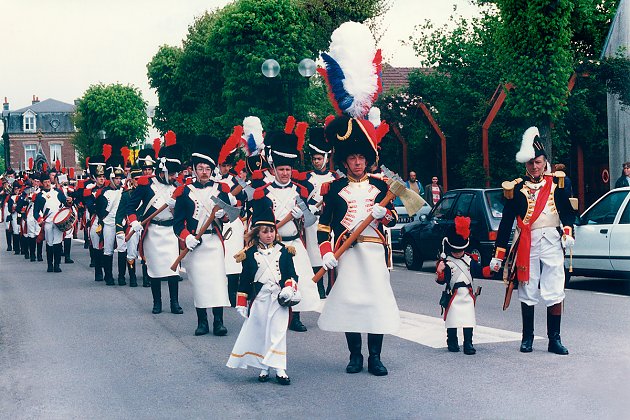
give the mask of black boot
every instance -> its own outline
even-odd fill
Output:
[[[127,269],[129,273],[129,286],[132,287],[137,287],[137,280],[135,266],[135,259],[129,260],[129,259],[126,261],[127,265]]]
[[[228,284],[228,294],[230,302],[231,307],[235,307],[236,305],[236,299],[238,288],[238,284],[240,275],[238,274],[229,274],[228,276],[227,274]]]
[[[549,340],[548,351],[560,355],[568,355],[569,353],[568,349],[562,344],[560,334],[561,317],[562,303],[558,303],[547,308],[547,333]]]
[[[150,279],[150,285],[152,293],[153,299],[153,305],[152,314],[158,314],[162,312],[161,288],[161,279]]]
[[[534,329],[534,307],[521,302],[521,307],[523,327],[522,332],[522,339],[520,349],[521,352],[527,353],[533,351]]]
[[[350,352],[350,357],[349,362],[346,368],[346,373],[357,373],[362,371],[363,367],[363,356],[361,353],[361,345],[362,347],[361,335],[360,333],[352,332],[346,332],[345,334],[348,348]]]
[[[11,252],[13,250],[12,245],[12,235],[11,231],[7,230],[5,230],[6,239],[7,243],[7,252]]]
[[[13,245],[14,255],[19,255],[20,253],[20,235],[18,234],[13,234]]]
[[[116,285],[113,276],[113,255],[104,255],[104,253],[101,257],[102,259],[102,263],[104,272],[104,276],[105,284],[109,286]]]
[[[22,236],[22,241],[21,245],[22,249],[25,259],[30,259],[30,253],[29,238],[25,236]]]
[[[178,302],[178,283],[179,279],[178,276],[173,276],[168,279],[168,285],[170,297],[170,305],[171,313],[176,314],[183,314],[183,310]]]
[[[37,242],[37,239],[35,239],[37,251],[37,260],[38,262],[42,262],[43,260],[43,242]]]
[[[150,287],[151,285],[151,283],[148,274],[146,263],[143,260],[141,264],[142,269],[143,279],[143,287]]]
[[[53,264],[53,256],[54,258],[53,251],[53,247],[46,245],[47,265],[47,272],[53,272],[54,269]]]
[[[209,333],[209,327],[207,314],[207,310],[204,308],[196,308],[196,310],[198,321],[198,326],[194,333],[195,336],[205,335]]]
[[[20,254],[25,256],[28,251],[27,247],[25,245],[26,241],[26,237],[21,234],[19,235],[20,247]]]
[[[213,307],[212,310],[214,320],[213,321],[213,334],[216,336],[223,336],[227,335],[227,329],[223,323],[223,307]]]
[[[53,246],[54,266],[53,270],[55,273],[59,273],[63,271],[60,268],[61,257],[62,253],[62,244],[60,243],[58,244],[54,244]]]
[[[65,238],[64,241],[64,248],[63,246],[64,254],[64,263],[69,264],[75,263],[74,262],[70,256],[72,240],[72,238]]]
[[[460,350],[458,343],[457,328],[447,328],[447,341],[448,351],[451,352],[459,352]]]
[[[472,355],[476,354],[476,351],[473,345],[472,339],[473,335],[473,328],[463,328],[464,340],[463,346],[464,348],[464,354],[468,355]]]
[[[298,332],[306,332],[307,328],[301,323],[300,316],[300,312],[292,312],[292,318],[289,327],[290,330]]]
[[[125,277],[125,273],[127,265],[127,253],[125,252],[118,252],[117,254],[118,272],[118,278],[117,276],[118,285],[122,286],[126,285]]]
[[[89,227],[87,226],[86,225],[84,231],[83,229],[84,249],[91,249],[90,242],[88,237],[88,233]]]
[[[372,374],[376,376],[384,376],[388,374],[387,370],[380,360],[380,357],[383,339],[383,334],[368,334],[368,348],[369,352],[368,363],[368,371]]]
[[[95,254],[96,250],[91,246],[89,246],[90,262],[89,267],[96,267],[95,256]]]
[[[317,283],[317,287],[320,299],[325,299],[326,297],[326,292],[323,280],[323,276]],[[320,266],[318,267],[314,267],[312,268],[314,273],[317,273],[322,267]]]
[[[31,262],[35,262],[36,260],[36,246],[37,246],[36,242],[36,238],[29,238],[30,259]]]

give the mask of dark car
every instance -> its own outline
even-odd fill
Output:
[[[448,191],[426,216],[422,216],[417,220],[403,227],[401,231],[401,240],[405,263],[408,269],[417,270],[421,269],[424,261],[437,259],[442,250],[442,239],[453,224],[455,216],[467,216],[471,218],[471,229],[470,244],[466,251],[478,256],[483,265],[487,265],[492,257],[498,229],[501,220],[504,203],[503,191],[500,187],[491,189],[461,189]]]

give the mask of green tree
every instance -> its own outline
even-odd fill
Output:
[[[106,143],[111,144],[114,153],[118,153],[122,146],[135,146],[140,142],[144,141],[148,128],[148,124],[146,110],[147,104],[143,99],[140,90],[136,87],[117,83],[108,85],[101,84],[91,85],[80,99],[76,109],[75,118],[75,125],[77,129],[73,142],[82,160],[88,156],[102,153],[102,143],[97,133],[101,130],[105,131],[107,136]]]

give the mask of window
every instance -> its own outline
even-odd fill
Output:
[[[612,224],[618,212],[621,205],[627,196],[627,192],[623,191],[611,193],[605,197],[580,218],[580,224],[584,225],[603,224]]]
[[[445,196],[439,204],[435,208],[433,214],[435,218],[447,218],[451,208],[457,196]]]
[[[53,165],[57,160],[62,160],[61,148],[61,144],[50,144],[50,161]]]
[[[471,212],[470,213],[471,204],[474,198],[474,193],[462,193],[459,198],[455,206],[454,216],[462,216],[469,217]]]
[[[31,158],[34,160],[37,153],[37,146],[34,144],[25,144],[24,147],[24,154],[25,158],[24,165],[25,168],[29,168],[29,158]]]
[[[31,111],[27,111],[23,116],[23,131],[28,132],[35,132],[36,128],[36,121],[35,114]]]
[[[627,203],[624,211],[619,221],[619,224],[630,224],[630,202],[628,203]]]
[[[502,218],[503,211],[505,202],[503,192],[502,190],[495,190],[491,191],[486,191],[485,193],[487,202],[490,208],[492,217],[496,219]]]

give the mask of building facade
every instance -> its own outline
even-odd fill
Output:
[[[41,101],[33,95],[32,105],[12,111],[6,97],[3,102],[2,121],[4,126],[5,154],[6,164],[16,170],[29,170],[29,157],[35,161],[39,152],[45,157],[49,167],[53,167],[59,160],[61,167],[76,169],[77,164],[76,153],[72,141],[73,136],[76,131],[72,120],[76,106],[53,99],[48,99]]]

